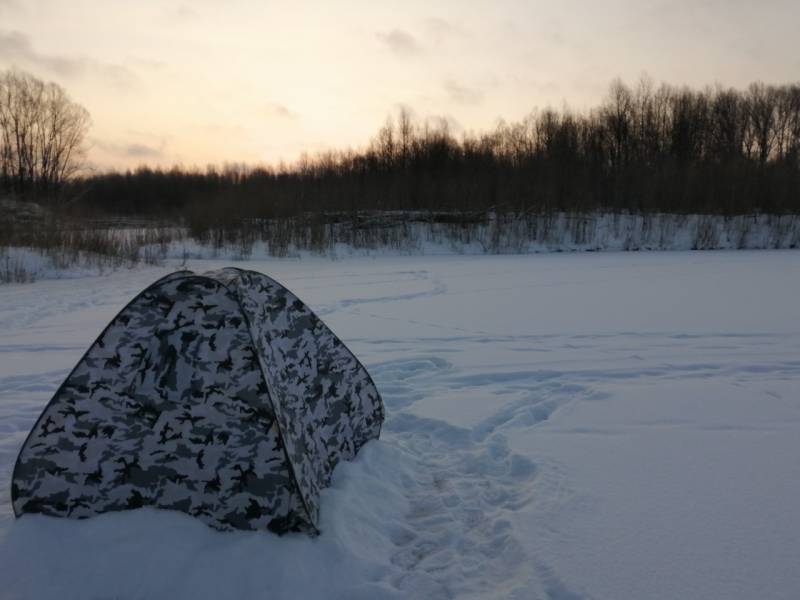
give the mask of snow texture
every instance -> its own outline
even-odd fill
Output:
[[[521,220],[506,215],[502,224],[493,213],[485,222],[466,224],[426,222],[420,213],[410,222],[407,213],[387,212],[377,216],[371,226],[354,232],[350,223],[331,225],[332,237],[314,251],[291,244],[286,248],[274,248],[264,241],[218,247],[199,243],[177,228],[171,234],[179,238],[169,243],[148,245],[139,248],[138,258],[149,265],[166,258],[181,260],[211,259],[246,260],[268,259],[275,256],[347,258],[356,256],[522,254],[559,252],[634,251],[672,250],[793,249],[800,247],[800,215],[740,215],[727,217],[718,215],[634,214],[606,213],[529,215]],[[0,247],[0,282],[82,277],[117,270],[130,265],[131,259],[125,256],[107,257],[82,251],[68,261],[57,253],[46,254],[30,248]],[[136,246],[134,240],[147,230],[141,226],[107,230],[108,234],[128,246]],[[306,231],[306,239],[314,238],[310,231]]]
[[[522,256],[445,256],[251,261],[246,266],[275,277],[301,296],[367,366],[387,405],[382,439],[366,444],[354,461],[337,466],[331,487],[321,492],[321,535],[315,539],[293,534],[281,537],[265,532],[217,532],[183,513],[145,508],[78,521],[34,515],[13,519],[8,491],[0,496],[0,598],[132,598],[538,598],[554,600],[663,598],[794,599],[800,597],[800,304],[800,253],[793,251],[557,254]],[[15,455],[43,406],[98,332],[130,298],[167,269],[150,268],[76,280],[58,280],[0,287],[0,488],[8,490]],[[194,260],[187,267],[200,271],[224,266],[220,261]]]

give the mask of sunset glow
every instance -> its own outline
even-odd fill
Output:
[[[600,101],[614,77],[633,82],[645,72],[654,80],[700,87],[714,82],[740,88],[756,80],[778,83],[800,79],[800,49],[797,35],[800,7],[796,2],[684,1],[667,3],[618,0],[611,2],[371,2],[365,1],[288,3],[235,0],[228,2],[114,2],[94,0],[0,0],[0,68],[16,67],[60,84],[92,114],[89,157],[95,168],[125,168],[143,164],[198,166],[222,162],[269,163],[295,160],[301,153],[366,144],[388,115],[405,105],[418,117],[444,116],[456,131],[492,128],[499,118],[517,120],[536,107],[568,105],[580,110]]]

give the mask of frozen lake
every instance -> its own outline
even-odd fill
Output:
[[[0,287],[0,598],[546,598],[554,600],[670,598],[797,599],[800,588],[800,251],[733,251],[367,258],[248,261],[233,264],[270,274],[300,296],[329,324],[370,370],[387,406],[387,418],[381,440],[367,445],[354,463],[341,465],[322,499],[322,535],[315,539],[259,533],[220,533],[183,514],[144,509],[75,522],[31,515],[15,521],[8,492],[15,455],[47,400],[107,322],[139,291],[167,270],[150,268],[94,277]],[[187,266],[199,272],[233,263],[198,259]]]

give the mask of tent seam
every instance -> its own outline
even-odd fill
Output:
[[[284,453],[288,467],[307,517],[317,535],[321,533],[313,517],[302,492],[292,459],[289,455],[285,440],[285,436],[281,426],[280,419],[278,419],[273,396],[272,388],[261,363],[259,359],[258,365],[264,382],[267,388],[267,395],[274,414],[276,427],[279,434]],[[232,292],[241,313],[247,325],[248,334],[255,349],[257,350],[253,332],[253,327],[242,305],[238,292]],[[226,267],[240,272],[236,279],[241,280],[241,274],[244,270],[234,267]],[[219,282],[223,285],[230,291],[230,289],[225,283]]]
[[[324,324],[339,341],[342,345],[366,374],[369,381],[380,396],[378,388],[369,372],[360,360],[350,349],[342,339],[309,307],[307,303],[301,300],[301,301],[315,319]],[[276,285],[283,288],[298,299],[301,298],[289,288],[268,275],[251,270],[234,267],[226,267],[244,273],[252,273],[266,278]],[[381,419],[376,439],[379,438],[385,418],[385,409],[382,401],[379,403]]]

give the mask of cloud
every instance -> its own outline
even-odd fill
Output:
[[[138,143],[132,143],[124,147],[123,152],[126,156],[133,158],[159,158],[164,155],[162,148],[157,148]]]
[[[268,102],[266,109],[269,114],[285,119],[289,119],[293,120],[298,118],[298,115],[283,104],[271,102]]]
[[[5,11],[12,12],[16,12],[21,11],[22,7],[16,0],[0,0],[0,13]]]
[[[197,20],[200,15],[195,9],[187,5],[181,5],[175,8],[165,10],[166,19],[171,23],[185,23]]]
[[[399,29],[395,29],[387,33],[377,33],[376,36],[391,52],[399,56],[406,57],[413,56],[421,53],[422,49],[415,38],[407,32]]]
[[[158,146],[146,144],[138,142],[117,142],[94,139],[91,140],[92,146],[107,154],[112,155],[119,158],[141,160],[149,159],[153,160],[163,158],[166,145],[166,140],[162,139]]]
[[[424,23],[424,27],[428,35],[436,44],[446,40],[447,38],[462,37],[467,35],[463,29],[444,19],[435,17],[426,19]]]
[[[444,82],[444,87],[449,99],[453,102],[465,105],[474,105],[479,104],[483,101],[484,95],[482,91],[476,88],[470,88],[451,79]]]
[[[75,58],[50,55],[40,53],[33,47],[28,36],[18,31],[12,31],[0,30],[0,58],[4,63],[40,69],[65,78],[73,79],[85,77],[93,77],[101,80],[109,86],[124,89],[135,87],[139,81],[135,74],[126,67],[119,64],[105,63],[82,57]]]
[[[150,70],[160,70],[166,67],[167,63],[160,60],[132,56],[127,58],[125,62],[140,68]]]
[[[523,93],[529,93],[550,95],[558,93],[562,91],[562,86],[554,78],[544,79],[522,75],[515,75],[511,76],[507,79],[508,83],[522,90]]]
[[[23,33],[16,31],[6,31],[0,30],[0,56],[8,61],[21,61],[25,63],[32,63],[50,70],[64,74],[72,72],[81,68],[78,63],[61,58],[44,56],[37,53],[33,48],[28,37]]]

